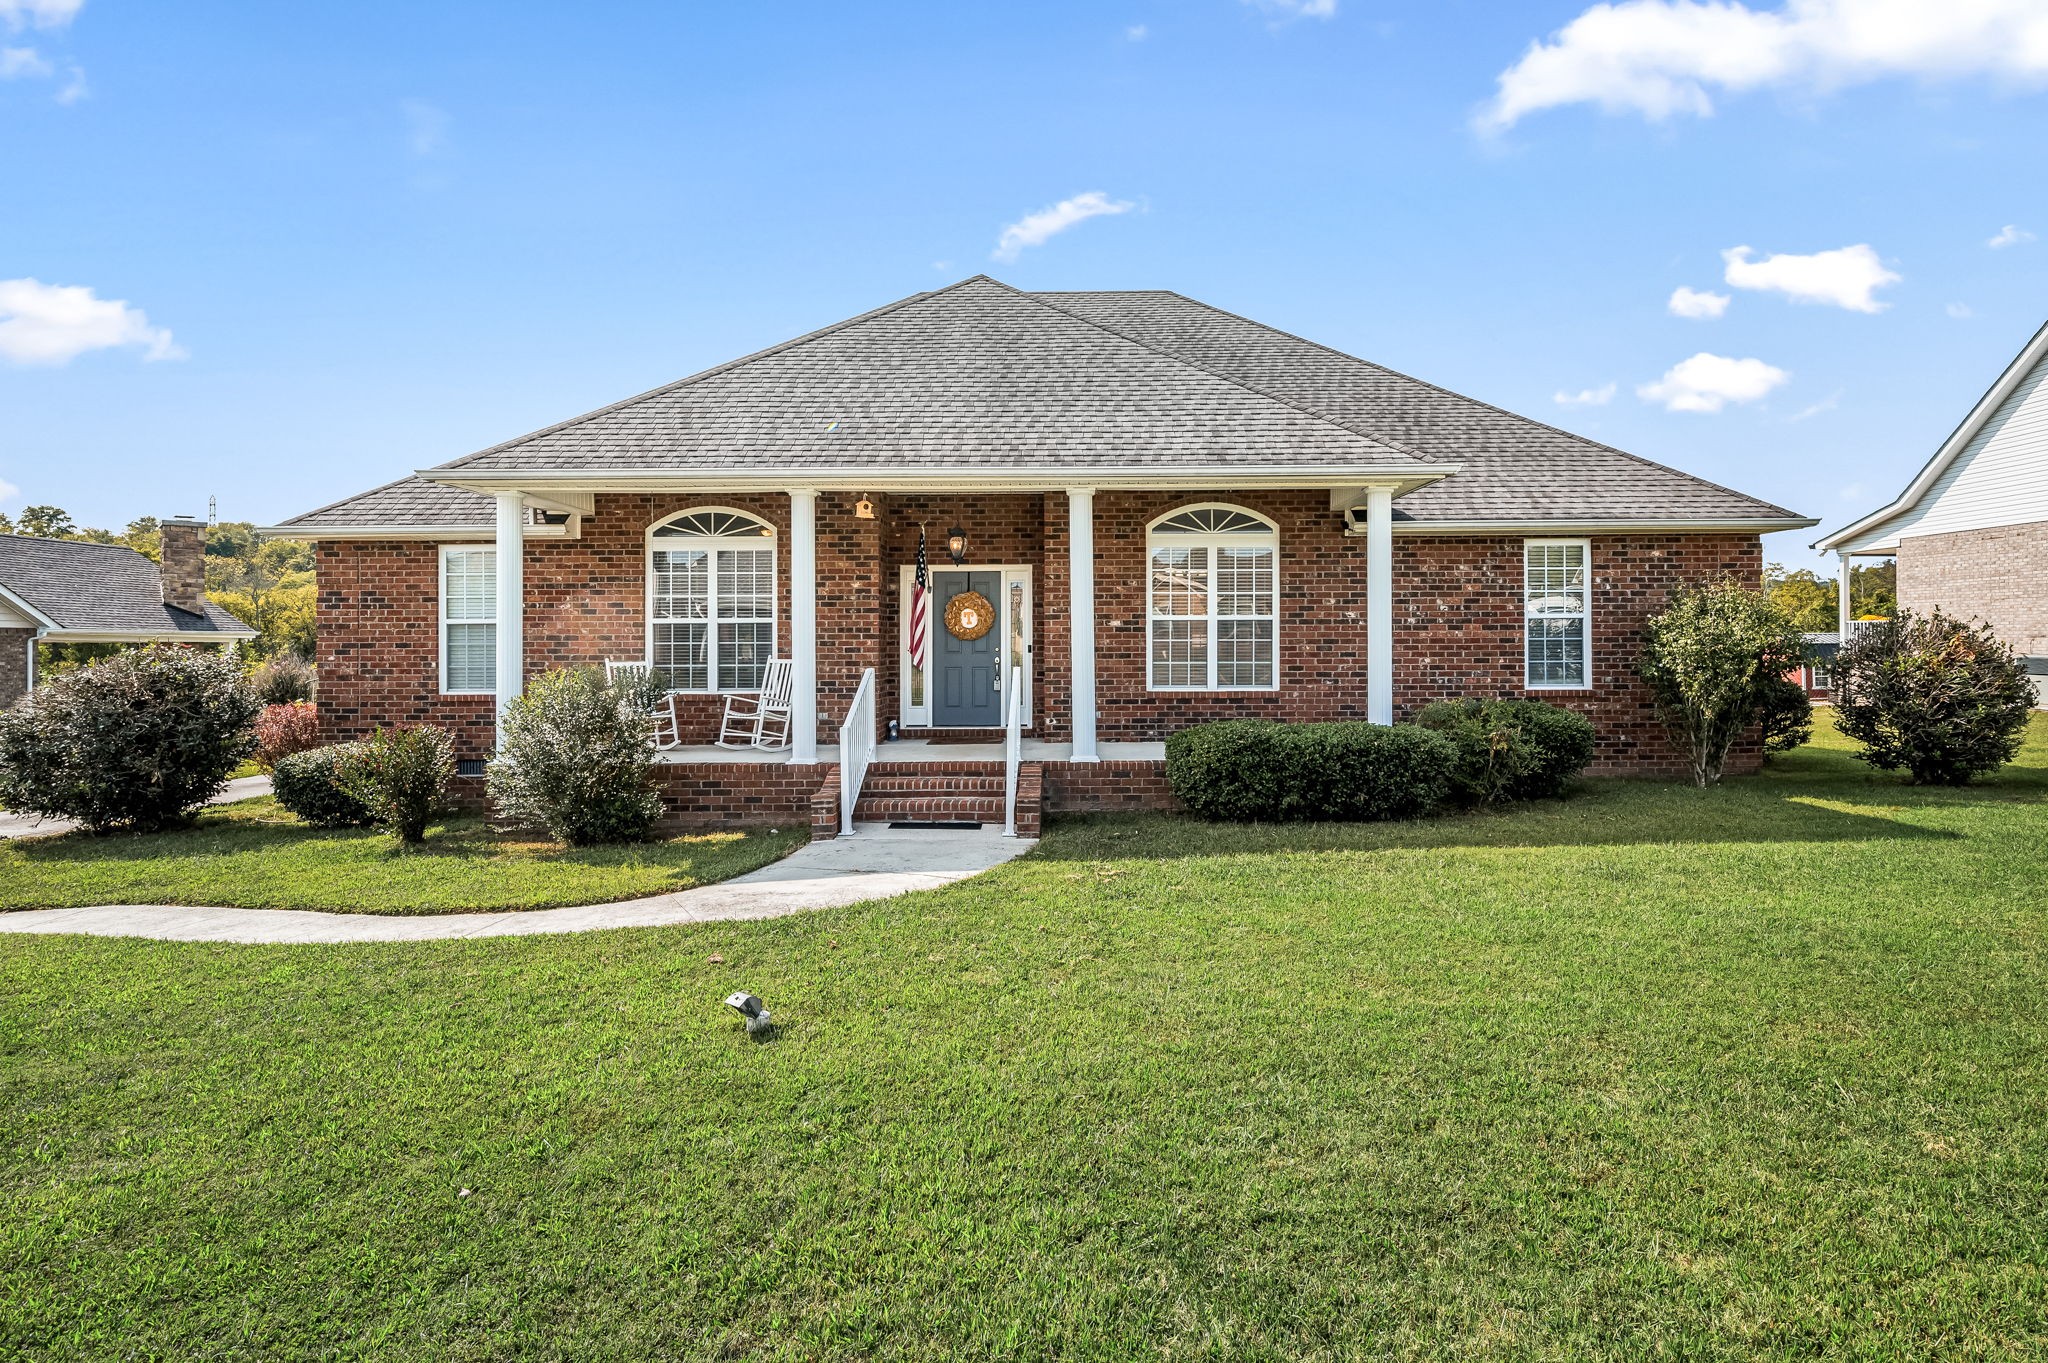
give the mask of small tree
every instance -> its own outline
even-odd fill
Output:
[[[1719,782],[1730,748],[1756,721],[1769,684],[1797,663],[1805,643],[1789,617],[1763,594],[1731,580],[1678,589],[1665,611],[1649,620],[1647,646],[1638,669],[1651,690],[1667,726],[1688,750],[1696,783],[1703,787]]]
[[[649,707],[660,686],[630,674],[615,685],[593,670],[556,670],[535,678],[503,714],[503,744],[488,770],[489,793],[503,815],[515,822],[544,829],[551,837],[573,846],[644,839],[663,809],[652,778],[653,752]]]
[[[0,716],[0,806],[41,816],[74,818],[94,833],[122,827],[145,833],[183,822],[219,790],[254,746],[252,724],[260,707],[233,660],[212,652],[154,644],[49,678],[24,702]]]
[[[1937,610],[1923,617],[1906,611],[1892,619],[1869,624],[1841,646],[1832,670],[1837,727],[1864,746],[1857,756],[1883,770],[1907,769],[1914,784],[1961,785],[2012,760],[2021,742],[2035,696],[2030,678],[2011,648],[1994,637],[1986,625],[1961,622]]]
[[[367,809],[376,823],[409,847],[423,844],[429,823],[448,812],[445,797],[447,784],[454,774],[453,742],[447,732],[430,724],[408,728],[378,729],[371,738],[349,746],[335,762],[335,784]]]

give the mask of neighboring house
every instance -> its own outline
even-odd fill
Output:
[[[124,546],[0,534],[0,708],[12,704],[34,686],[37,643],[136,643],[158,642],[215,644],[255,638],[257,633],[204,598],[204,524],[195,520],[173,519],[161,523],[162,565]]]
[[[1825,700],[1831,696],[1831,664],[1840,644],[1840,634],[1809,632],[1804,635],[1809,657],[1800,665],[1786,674],[1787,679],[1799,683],[1810,699]]]
[[[1841,611],[1845,636],[1855,628],[1846,587],[1851,557],[1895,557],[1898,606],[1920,613],[1937,607],[1953,616],[1982,621],[2027,660],[2042,707],[2048,707],[2048,497],[2048,326],[2042,327],[1893,503],[1816,542],[1815,548],[1837,552],[1842,565]]]
[[[717,751],[670,754],[671,805],[688,818],[791,816],[832,793],[818,771],[867,671],[875,675],[878,727],[894,719],[908,738],[986,743],[1001,737],[1004,677],[1021,667],[1023,720],[1050,810],[1164,802],[1161,739],[1190,723],[1228,717],[1391,722],[1442,696],[1536,696],[1588,713],[1598,728],[1601,771],[1684,771],[1635,672],[1644,621],[1679,583],[1731,575],[1759,581],[1761,533],[1814,524],[1791,512],[1168,292],[1027,293],[981,276],[883,308],[265,529],[317,542],[322,723],[338,738],[390,723],[428,721],[454,729],[471,773],[492,744],[494,711],[539,669],[649,658],[674,684],[685,741],[709,743],[728,693],[758,687],[771,657],[794,659],[794,748],[775,767],[711,761]],[[932,566],[925,667],[913,666],[910,600],[922,526]],[[972,591],[998,615],[985,634],[947,628],[948,605]],[[884,744],[884,763],[992,752]]]

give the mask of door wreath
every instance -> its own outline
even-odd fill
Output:
[[[986,635],[995,623],[995,610],[987,598],[978,592],[970,590],[953,596],[945,609],[945,622],[950,634],[964,641],[974,641]]]

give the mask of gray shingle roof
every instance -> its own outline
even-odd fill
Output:
[[[1167,291],[1040,293],[1038,298],[1357,427],[1400,442],[1429,458],[1459,463],[1462,472],[1399,497],[1396,513],[1415,521],[1570,519],[1629,520],[1789,519],[1796,513]]]
[[[24,600],[66,632],[179,636],[204,635],[253,637],[254,631],[209,601],[203,616],[165,605],[157,563],[124,546],[0,534],[0,585]]]
[[[1489,521],[1740,521],[1793,519],[1795,513],[1166,291],[1023,293],[982,276],[919,295],[428,471],[471,476],[561,470],[712,475],[847,470],[1156,468],[1162,473],[1199,466],[1414,469],[1453,464],[1463,470],[1398,498],[1397,515],[1409,523]],[[284,522],[291,530],[491,526],[494,513],[488,497],[414,476]]]

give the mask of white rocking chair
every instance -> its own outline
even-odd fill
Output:
[[[653,743],[656,750],[666,750],[681,746],[679,728],[675,714],[672,694],[666,694],[649,708],[648,714],[653,723]],[[606,681],[615,683],[623,676],[642,677],[650,672],[651,665],[645,661],[607,659],[605,663]]]
[[[792,663],[785,659],[774,659],[769,662],[759,694],[732,694],[727,696],[718,745],[730,748],[783,749],[790,745],[792,678]]]

